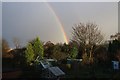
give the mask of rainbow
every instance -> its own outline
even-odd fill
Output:
[[[55,17],[55,18],[59,25],[63,36],[63,38],[66,44],[68,44],[68,39],[64,29],[63,25],[60,20],[59,17],[58,17],[53,9],[49,4],[49,3],[46,2],[46,6],[47,5],[49,9]]]

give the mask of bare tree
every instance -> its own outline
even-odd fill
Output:
[[[6,53],[10,50],[8,42],[4,39],[2,39],[2,53]]]
[[[85,23],[81,23],[77,25],[74,25],[74,27],[72,27],[73,31],[72,36],[73,34],[72,39],[74,41],[76,41],[80,46],[80,44],[87,45],[88,44],[89,45],[93,45],[100,44],[103,40],[104,39],[103,35],[102,35],[100,30],[98,29],[97,25],[92,23],[88,23],[84,24]]]
[[[88,59],[89,63],[93,63],[93,55],[94,45],[101,44],[104,38],[102,34],[101,33],[101,32],[98,28],[96,24],[90,23],[85,23],[87,24],[81,23],[77,24],[79,25],[73,25],[75,26],[71,28],[73,29],[72,36],[72,41],[78,42],[77,43],[78,45],[82,47],[83,47],[84,51],[83,49],[84,53],[87,53],[88,57],[89,55]],[[84,55],[85,54],[82,55],[83,57]]]
[[[21,47],[20,43],[20,39],[16,37],[14,37],[13,40],[13,42],[16,48],[17,49]]]

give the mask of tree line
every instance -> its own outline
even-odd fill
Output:
[[[4,38],[2,41],[2,50],[3,56],[6,53],[12,54],[14,55],[14,58],[12,59],[17,59],[16,63],[19,64],[19,65],[24,63],[24,61],[27,65],[31,65],[31,63],[38,63],[36,62],[40,59],[48,58],[52,58],[57,60],[70,59],[83,59],[83,64],[88,64],[96,62],[102,62],[110,60],[116,60],[120,61],[120,37],[119,32],[111,37],[116,39],[109,41],[109,43],[105,44],[104,40],[104,36],[103,35],[96,24],[92,23],[88,23],[84,24],[85,23],[80,23],[75,25],[72,28],[72,37],[69,43],[68,44],[64,43],[65,44],[60,43],[54,44],[50,41],[43,43],[38,37],[33,40],[28,42],[26,46],[27,47],[22,48],[17,44],[20,44],[18,40],[15,39],[14,41],[16,46],[16,48],[14,51],[10,51],[9,53],[9,46],[6,40]],[[16,54],[13,54],[14,52]]]

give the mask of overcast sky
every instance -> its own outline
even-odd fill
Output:
[[[59,23],[62,23],[64,27],[64,29],[66,33],[68,38],[70,39],[71,37],[72,26],[75,24],[77,24],[80,22],[84,22],[84,23],[88,22],[92,22],[96,23],[101,30],[104,35],[105,35],[105,39],[109,39],[109,36],[118,32],[118,3],[116,2],[74,2],[53,2],[49,3],[37,2],[22,2],[24,3],[18,2],[9,2],[6,2],[2,3],[2,32],[3,38],[4,38],[8,41],[10,46],[13,47],[14,47],[12,40],[15,37],[19,38],[22,45],[26,44],[26,42],[30,40],[36,38],[34,37],[39,36],[42,41],[51,41],[55,43],[60,42],[64,42],[64,40],[60,27]],[[56,21],[57,16],[59,18],[60,22]],[[54,12],[54,13],[52,12],[53,10]],[[56,16],[54,14],[55,12]]]

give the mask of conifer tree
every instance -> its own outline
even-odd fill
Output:
[[[40,37],[37,37],[34,42],[33,47],[34,52],[35,54],[35,58],[36,58],[39,56],[42,60],[43,58],[44,53],[43,55],[44,51],[43,45],[39,38]]]
[[[28,43],[25,53],[25,56],[27,64],[28,64],[32,63],[30,62],[34,60],[34,53],[31,43]]]

